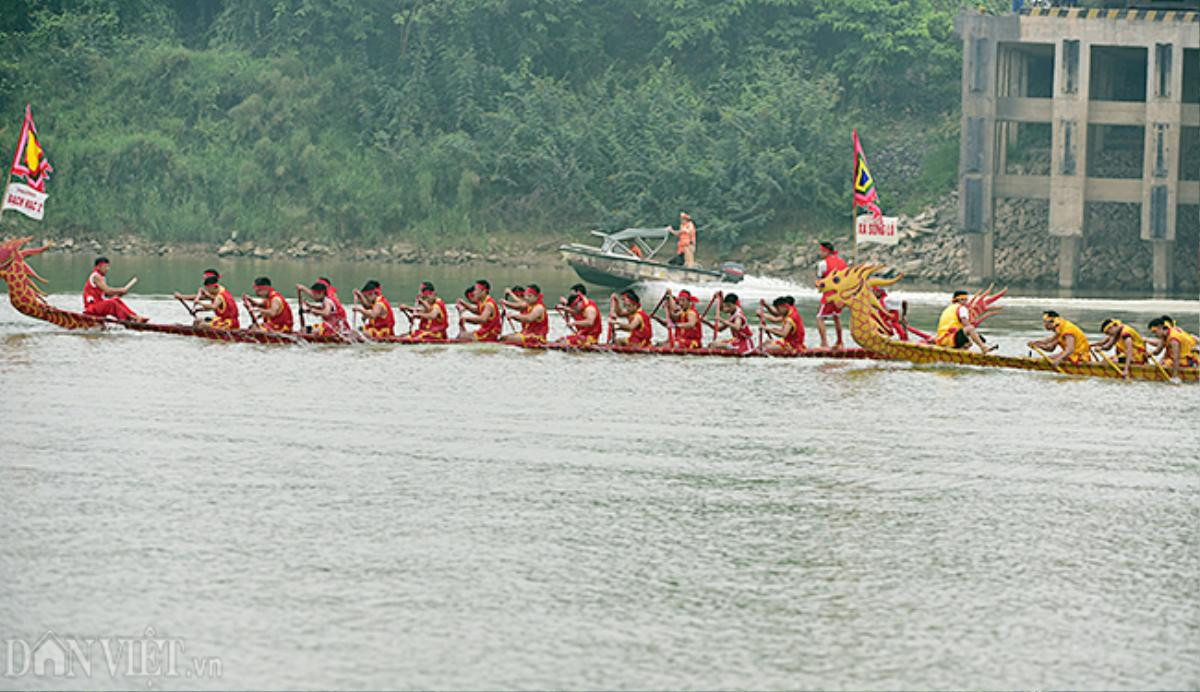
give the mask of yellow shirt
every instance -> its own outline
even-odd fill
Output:
[[[1197,350],[1197,338],[1181,328],[1177,326],[1172,326],[1167,334],[1166,339],[1168,347],[1171,341],[1178,341],[1180,346],[1181,362],[1185,364],[1198,357]],[[1171,352],[1169,348],[1166,353],[1167,358],[1171,358]]]
[[[1144,363],[1146,359],[1145,341],[1143,337],[1133,328],[1127,325],[1122,324],[1115,346],[1118,354],[1136,364]],[[1133,352],[1132,354],[1125,353],[1125,345],[1124,341],[1126,336],[1131,337]]]
[[[962,315],[968,314],[966,306],[958,303],[952,303],[943,310],[939,319],[935,344],[942,346],[953,346],[955,333],[963,328]]]
[[[1070,334],[1074,339],[1074,346],[1072,352],[1066,357],[1066,361],[1072,363],[1091,362],[1090,345],[1085,335],[1079,327],[1061,317],[1055,330],[1059,347],[1065,350],[1067,346],[1065,337]]]

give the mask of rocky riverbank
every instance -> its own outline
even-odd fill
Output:
[[[968,279],[968,238],[957,231],[957,197],[953,192],[915,216],[899,216],[900,243],[895,246],[865,245],[859,248],[859,260],[884,263],[904,273],[909,279],[943,285],[961,285]],[[1078,278],[1079,288],[1138,290],[1151,290],[1152,260],[1150,244],[1139,239],[1140,211],[1137,204],[1088,204]],[[996,282],[1004,285],[1045,288],[1057,287],[1059,240],[1048,233],[1048,203],[1043,200],[998,200],[995,212],[995,262]],[[1178,291],[1196,291],[1200,286],[1197,258],[1200,247],[1200,215],[1195,207],[1180,207],[1173,273]],[[770,260],[750,264],[751,271],[776,275],[791,274],[804,281],[810,280],[819,255],[815,244],[785,246]],[[842,256],[849,259],[849,247],[842,246]]]

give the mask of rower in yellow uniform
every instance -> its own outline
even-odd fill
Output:
[[[1135,329],[1114,318],[1110,318],[1103,321],[1100,327],[1101,332],[1105,334],[1105,339],[1093,348],[1102,353],[1110,348],[1115,349],[1117,363],[1124,365],[1123,374],[1126,379],[1130,378],[1131,369],[1132,365],[1144,364],[1147,359],[1145,339]]]
[[[1162,352],[1162,364],[1164,368],[1169,368],[1171,377],[1176,380],[1180,379],[1180,369],[1200,365],[1200,354],[1197,337],[1177,326],[1172,318],[1165,315],[1149,322],[1149,327],[1157,338],[1158,345],[1156,349],[1155,356]]]
[[[978,332],[975,326],[971,321],[969,308],[967,307],[968,293],[962,290],[958,290],[953,293],[951,302],[943,311],[939,319],[936,337],[934,341],[935,345],[947,348],[960,349],[968,348],[972,344],[978,347],[981,353],[987,353],[994,350],[997,346],[987,346],[986,341]]]
[[[1043,312],[1043,326],[1051,335],[1041,340],[1034,340],[1026,343],[1031,348],[1050,351],[1044,355],[1053,363],[1065,362],[1071,364],[1091,362],[1090,345],[1082,330],[1070,321],[1064,319],[1056,311],[1051,310]]]

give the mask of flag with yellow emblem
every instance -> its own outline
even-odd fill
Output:
[[[878,205],[878,196],[873,177],[871,173],[856,130],[853,131],[853,139],[855,159],[853,181],[854,191],[853,196],[855,208],[861,207],[870,210],[876,218],[882,218],[882,212]]]
[[[45,190],[46,181],[53,170],[47,159],[34,122],[30,105],[27,104],[24,122],[20,133],[9,176],[16,176],[24,181],[6,185],[3,201],[0,205],[0,211],[11,209],[32,218],[41,220],[44,210],[44,203],[47,197]]]

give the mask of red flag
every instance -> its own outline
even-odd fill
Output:
[[[860,207],[867,208],[877,218],[882,218],[882,213],[877,203],[878,197],[874,181],[869,169],[856,129],[853,132],[853,139],[855,159],[853,180],[854,198],[854,204],[856,208]]]
[[[49,174],[53,169],[48,162],[38,137],[31,111],[31,107],[27,104],[26,113],[17,148],[15,152],[11,170],[12,175],[23,177],[29,186],[39,192],[45,192],[45,184]]]

